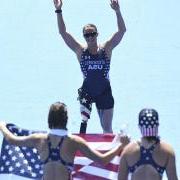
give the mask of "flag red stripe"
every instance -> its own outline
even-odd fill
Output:
[[[92,166],[99,167],[99,168],[108,170],[112,171],[117,172],[118,170],[119,165],[117,165],[110,163],[106,165],[102,166],[103,165],[95,162],[94,162],[90,164]]]
[[[100,174],[96,173],[96,175],[92,174],[91,170],[90,170],[93,167],[108,171],[113,173],[117,173],[118,172],[119,164],[108,163],[107,165],[103,165],[99,163],[95,162],[93,162],[87,165],[84,165],[78,164],[78,159],[76,160],[75,169],[75,174],[73,175],[74,179],[79,178],[77,179],[86,180],[107,180],[108,178],[101,176],[101,172]],[[101,134],[76,134],[86,140],[88,142],[100,143],[107,142],[112,142],[114,135],[112,134],[105,134],[107,135]],[[84,155],[80,152],[78,151],[76,154],[76,158],[80,157],[84,157]],[[84,171],[84,166],[87,172],[87,170],[89,165],[90,171],[89,173],[85,172],[81,172]],[[103,150],[99,151],[102,153],[108,152]],[[86,159],[83,160],[86,161]],[[80,161],[79,162],[80,164]]]
[[[78,172],[78,174],[73,175],[73,178],[78,178],[82,180],[109,180],[106,178],[102,177],[89,174],[82,172]]]
[[[90,142],[112,142],[113,139],[115,135],[113,134],[74,134],[80,136],[81,137],[87,141]]]
[[[79,165],[75,164],[74,169],[74,171],[77,171],[83,167],[85,166],[83,165]]]
[[[84,155],[79,151],[76,152],[76,157],[84,157]],[[100,151],[98,152],[105,153],[108,151],[101,151],[103,150]],[[120,152],[118,156],[120,156],[121,152]]]
[[[89,166],[93,166],[98,167],[102,169],[108,170],[112,171],[117,172],[118,170],[119,165],[117,165],[110,163],[106,165],[102,166],[103,165],[95,162],[93,162],[89,164]],[[73,170],[77,171],[83,167],[85,166],[83,165],[81,165],[75,164],[75,169]]]

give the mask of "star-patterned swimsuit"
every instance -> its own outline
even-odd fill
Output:
[[[109,78],[110,63],[110,59],[108,58],[106,53],[104,49],[99,49],[98,53],[94,55],[89,52],[88,49],[84,49],[81,58],[80,64],[81,70],[83,74],[84,79],[82,87],[83,91],[87,93],[91,98],[93,103],[94,101],[99,109],[108,109],[113,107],[114,105],[114,100],[112,94]]]
[[[158,138],[156,142],[156,143],[151,146],[151,147],[147,149],[145,148],[141,145],[140,146],[140,158],[133,166],[129,166],[128,169],[128,170],[130,173],[134,173],[138,167],[140,167],[142,165],[150,165],[155,168],[155,169],[159,174],[162,178],[163,172],[164,174],[165,167],[163,167],[157,164],[154,160],[152,156],[152,155],[157,144],[159,144],[160,140]]]

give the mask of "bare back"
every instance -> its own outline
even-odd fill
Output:
[[[135,173],[132,174],[131,180],[141,180],[139,179],[148,180],[153,180],[151,179],[156,180],[160,180],[162,179],[153,167],[149,165],[145,165],[143,166],[138,168]]]
[[[140,142],[132,142],[127,146],[122,154],[122,158],[120,164],[119,174],[119,178],[120,180],[127,176],[130,172],[129,171],[129,167],[133,167],[140,159]],[[170,158],[173,154],[172,148],[167,144],[163,142],[159,142],[161,143],[157,144],[152,154],[152,158],[153,160],[158,166],[166,168],[166,172],[167,171],[167,167],[169,163],[170,159],[169,161]],[[157,169],[150,164],[142,164],[139,166],[135,167],[135,171],[131,174],[131,179],[134,180],[157,180],[161,180],[162,178],[162,176],[158,173]],[[148,149],[148,148],[153,144],[149,144],[149,146],[144,147]]]
[[[142,166],[138,167],[132,175],[132,180],[136,180],[141,178],[145,180],[151,180],[149,179],[157,180],[161,180],[162,178],[158,173],[155,168],[151,165],[140,165]],[[157,164],[162,167],[165,167],[167,162],[168,156],[167,152],[164,149],[162,144],[160,143],[158,144],[157,144],[152,155],[152,157],[156,164]],[[136,143],[133,145],[137,148],[136,149],[133,153],[131,158],[127,158],[128,164],[131,166],[135,164],[140,158],[140,143]]]
[[[58,161],[48,161],[48,162],[44,164],[43,168],[44,172],[43,180],[65,180],[70,178],[71,173],[65,165]],[[60,148],[59,153],[60,157],[65,161],[73,164],[76,151],[77,151],[77,145],[75,141],[73,140],[73,136],[66,136]],[[49,150],[48,143],[50,140],[52,147],[52,148],[56,148],[61,140],[62,137],[53,135],[49,135],[45,134],[47,135],[42,135],[41,138],[40,142],[37,148],[40,156],[41,160],[44,161],[48,158],[49,154]],[[48,138],[49,136],[49,140]]]

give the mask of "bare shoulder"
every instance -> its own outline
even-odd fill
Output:
[[[110,49],[108,45],[107,47],[107,43],[102,43],[104,44],[100,44],[99,47],[100,49],[104,49],[105,52],[109,59],[111,59],[112,51],[111,47]]]
[[[35,134],[31,134],[30,137],[37,140],[43,140],[47,139],[48,135],[47,133],[33,133]]]
[[[79,61],[81,61],[81,57],[83,53],[84,49],[88,48],[83,45],[81,45],[80,48],[77,49],[76,54]]]
[[[100,46],[106,49],[109,49],[109,46],[110,42],[108,41],[104,42],[100,45]]]
[[[68,135],[69,140],[75,143],[82,143],[86,142],[84,139],[79,136],[75,135]]]
[[[106,53],[108,53],[110,49],[108,48],[106,44],[108,44],[106,42],[102,44],[99,44],[99,49],[104,49]]]
[[[83,49],[85,49],[84,45],[80,44],[79,48],[77,49],[76,54],[82,54]]]
[[[161,141],[160,144],[160,149],[166,153],[170,155],[174,155],[174,151],[172,146],[166,142],[165,141]]]
[[[138,141],[133,141],[131,142],[127,145],[125,147],[122,153],[124,155],[132,154],[132,153],[137,151],[138,149],[139,151],[139,146],[137,142]]]
[[[67,140],[69,141],[67,141],[70,146],[76,149],[80,149],[85,146],[87,145],[85,140],[82,138],[76,135],[68,135]]]

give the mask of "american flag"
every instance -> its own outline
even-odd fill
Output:
[[[0,174],[12,174],[24,177],[37,179],[42,177],[43,173],[42,169],[41,164],[40,158],[38,154],[37,149],[34,148],[20,147],[9,144],[4,138],[1,149],[0,164]],[[16,126],[12,124],[7,124],[7,128],[14,134],[18,136],[23,136],[35,133],[35,131],[30,131],[19,128]]]
[[[94,162],[86,157],[85,157],[79,152],[77,152],[75,159],[75,174],[73,175],[74,179],[79,178],[77,179],[90,180],[103,180],[108,179],[113,180],[117,179],[117,175],[120,158],[120,155],[115,157],[112,161],[105,166],[104,166],[101,164]],[[83,137],[93,149],[96,149],[103,153],[112,148],[112,140],[114,139],[114,135],[109,134],[105,135],[101,134],[84,134],[86,135],[81,135],[82,139]]]
[[[0,179],[3,180],[11,179],[15,180],[16,179],[20,180],[27,179],[41,179],[43,173],[40,158],[36,149],[34,148],[21,147],[10,145],[4,138],[1,149],[0,164]],[[117,179],[117,174],[120,156],[116,156],[110,163],[105,166],[94,162],[91,160],[85,157],[78,151],[75,158],[75,168],[73,174],[73,179],[76,180],[81,179],[88,180],[92,179],[94,180]],[[90,134],[83,135],[78,135],[86,140],[91,147],[96,149],[101,152],[105,152],[111,148],[112,148],[112,142],[114,135]],[[12,124],[8,124],[7,126],[10,131],[14,134],[18,136],[22,136],[32,134],[38,131],[29,131],[18,127]]]

